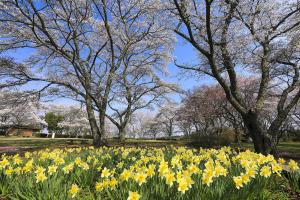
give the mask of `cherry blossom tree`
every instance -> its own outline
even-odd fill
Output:
[[[82,136],[91,135],[91,132],[89,124],[88,117],[86,110],[81,106],[77,105],[49,104],[44,104],[43,108],[43,112],[47,114],[48,113],[50,113],[58,117],[59,119],[57,126],[59,129],[59,131],[53,131],[52,136],[52,138],[54,138],[56,134],[71,135],[69,136],[75,137]]]
[[[163,133],[170,139],[174,134],[174,133],[178,131],[177,129],[176,120],[176,113],[178,109],[179,105],[177,103],[173,102],[166,102],[165,104],[161,105],[161,106],[158,111],[157,115],[156,115],[153,123],[153,127],[159,127],[159,130]]]
[[[34,1],[30,0],[5,0],[0,2],[0,52],[25,48],[33,49],[34,53],[21,64],[10,62],[2,70],[1,76],[5,77],[2,84],[3,87],[20,85],[35,81],[43,82],[42,88],[37,89],[39,92],[73,99],[84,104],[88,115],[89,122],[94,139],[94,145],[102,145],[105,141],[105,122],[107,117],[111,119],[109,109],[114,110],[110,105],[114,105],[119,101],[127,103],[126,108],[119,112],[124,119],[125,125],[130,114],[140,106],[142,97],[149,94],[150,98],[160,92],[161,88],[153,85],[161,85],[157,74],[168,62],[174,41],[174,37],[169,28],[169,19],[161,10],[165,7],[161,1],[153,0],[130,0],[126,1],[116,0],[73,0],[67,1],[45,0]],[[148,86],[138,86],[130,84],[140,84],[143,80]],[[121,91],[127,92],[120,96]],[[120,122],[122,128],[124,123]]]
[[[149,126],[149,122],[153,120],[155,116],[154,113],[147,110],[142,110],[144,111],[138,111],[132,115],[128,124],[127,128],[127,132],[126,132],[129,137],[138,138],[142,138],[146,136],[147,134],[147,129]]]
[[[86,111],[79,107],[69,107],[69,110],[65,110],[64,115],[64,120],[57,125],[61,128],[62,128],[62,133],[65,134],[69,135],[73,137],[76,136],[74,137],[82,136],[91,135],[89,123]]]
[[[15,126],[28,126],[36,128],[42,128],[46,126],[46,122],[41,118],[39,111],[39,105],[35,98],[30,94],[18,92],[8,91],[0,91],[0,129],[6,129]]]
[[[177,35],[193,46],[199,55],[199,63],[176,64],[183,69],[191,70],[200,74],[205,74],[214,78],[224,90],[226,97],[235,110],[240,113],[254,144],[255,151],[265,154],[272,153],[276,154],[276,145],[278,141],[278,133],[285,120],[300,98],[299,62],[300,12],[299,1],[295,0],[288,1],[250,0],[172,0],[170,9],[171,15],[177,19],[177,24],[174,30]],[[246,103],[241,93],[237,78],[239,74],[252,74],[258,77],[259,83],[256,93],[254,103],[250,105]],[[272,96],[277,97],[276,114],[271,123],[267,127],[262,124],[263,109],[267,107],[268,97],[272,89]]]

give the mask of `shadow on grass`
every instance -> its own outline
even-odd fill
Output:
[[[45,148],[56,148],[71,147],[88,146],[93,144],[91,139],[64,138],[57,138],[53,139],[49,138],[31,138],[9,137],[0,137],[0,150],[0,154],[7,153],[11,154],[16,153],[21,153],[25,151],[30,151],[37,150]],[[192,143],[186,140],[157,140],[135,139],[127,139],[125,143],[119,143],[117,139],[109,139],[107,146],[115,146],[138,147],[164,147],[172,145],[175,146],[186,146],[192,148],[198,148],[202,146],[196,146]],[[277,146],[279,153],[280,157],[287,159],[292,159],[300,161],[300,142],[282,142]],[[241,143],[240,145],[236,144],[232,144],[231,147],[235,148],[248,149],[253,150],[253,144],[247,143]],[[10,149],[1,148],[2,147],[9,147],[14,148],[14,150]],[[216,146],[213,148],[221,148],[221,146]]]

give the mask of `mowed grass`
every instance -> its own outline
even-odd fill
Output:
[[[92,139],[70,138],[40,138],[30,137],[26,138],[22,137],[0,137],[0,153],[24,151],[29,150],[33,150],[45,148],[53,148],[75,146],[85,146],[92,145]],[[184,140],[162,140],[140,139],[127,139],[125,144],[121,144],[115,139],[108,139],[108,146],[121,146],[119,145],[145,147],[149,146],[154,147],[161,147],[166,145],[181,146],[189,146],[188,142]],[[278,149],[280,156],[289,159],[294,159],[300,162],[300,142],[279,142]],[[230,146],[235,147],[239,147],[243,149],[248,149],[253,150],[253,144],[249,143],[242,143],[241,145],[233,144]],[[10,149],[5,147],[15,147],[15,149]]]
[[[46,148],[60,148],[72,146],[85,146],[90,145],[92,144],[92,140],[87,139],[71,138],[37,138],[31,137],[33,138],[13,137],[0,137],[0,154],[6,153],[10,154],[17,153],[21,153],[25,151],[29,151],[41,149]]]
[[[53,138],[55,139],[49,138],[37,138],[31,137],[33,138],[27,137],[29,138],[15,137],[0,137],[0,147],[8,146],[25,147],[23,146],[36,147],[41,147],[51,145],[66,144],[64,145],[73,144],[92,144],[92,140],[87,139],[71,138]]]

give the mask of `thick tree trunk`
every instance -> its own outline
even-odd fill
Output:
[[[103,146],[102,135],[97,124],[94,112],[92,105],[92,102],[90,98],[88,96],[86,99],[86,108],[88,116],[90,126],[93,137],[93,145],[97,147]]]
[[[119,142],[121,143],[125,143],[126,135],[126,133],[125,128],[121,127],[119,129]]]
[[[249,133],[249,134],[253,141],[255,152],[264,154],[265,155],[272,153],[272,154],[277,155],[276,146],[277,143],[276,138],[272,137],[269,133],[268,135],[268,130],[265,130],[259,119],[258,114],[250,111],[245,115],[243,116],[243,120],[246,127]]]
[[[169,129],[168,127],[169,130],[168,133],[169,131],[168,136],[170,140],[173,134],[173,123],[170,119],[169,125]]]
[[[105,114],[104,114],[100,112],[99,115],[99,124],[100,128],[98,129],[100,129],[100,133],[102,137],[101,140],[102,145],[106,145],[107,144],[107,140],[105,126]]]

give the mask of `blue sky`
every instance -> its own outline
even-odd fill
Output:
[[[205,76],[203,76],[199,77],[190,75],[197,72],[192,72],[188,75],[183,73],[182,69],[181,69],[177,67],[171,62],[168,66],[169,76],[165,79],[171,82],[174,82],[180,85],[182,89],[187,90],[188,90],[192,89],[201,85],[207,85],[211,84],[215,82],[211,77]],[[198,58],[197,53],[191,45],[186,43],[182,39],[178,38],[178,42],[173,53],[173,57],[174,55],[178,64],[196,63],[198,62]],[[178,95],[174,95],[172,96],[175,101],[179,101],[180,100],[180,96]]]
[[[182,89],[187,90],[192,89],[198,86],[205,84],[206,85],[211,84],[215,81],[213,79],[207,76],[202,76],[200,79],[195,76],[187,75],[183,75],[182,70],[177,67],[170,61],[168,68],[169,73],[167,77],[164,77],[164,80],[179,84]],[[185,43],[182,39],[178,38],[178,41],[173,53],[178,63],[182,64],[185,63],[193,63],[197,62],[197,54],[191,45]],[[23,62],[21,61],[34,51],[28,48],[19,49],[19,50],[7,53],[10,56],[15,58],[19,62]],[[53,103],[66,104],[74,104],[75,102],[71,100],[67,99],[56,99]],[[178,102],[181,100],[180,95],[171,95],[172,99]],[[33,83],[35,84],[28,85],[27,88],[31,88],[38,87],[37,83]]]

